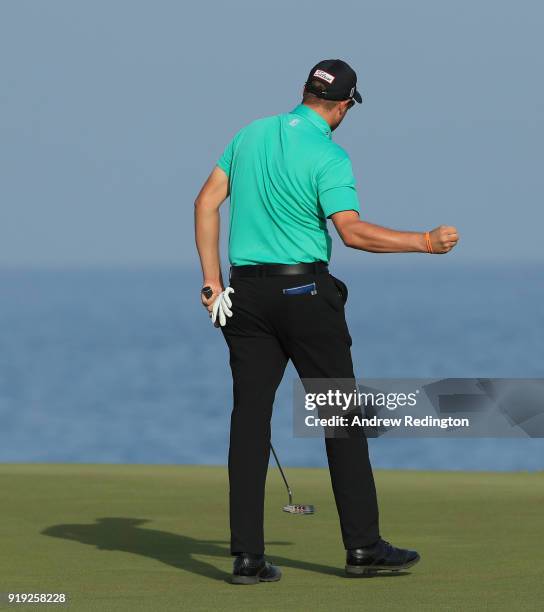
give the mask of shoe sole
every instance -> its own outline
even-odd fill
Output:
[[[416,558],[400,566],[394,567],[377,565],[369,566],[346,565],[345,570],[348,575],[359,576],[374,576],[379,572],[383,571],[394,572],[398,572],[412,567],[420,561],[420,557],[419,554]]]
[[[278,569],[278,573],[276,576],[269,578],[264,578],[257,576],[243,576],[233,575],[231,581],[232,584],[249,585],[257,584],[260,582],[276,582],[280,580],[282,575]]]

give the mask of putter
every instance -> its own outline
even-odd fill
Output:
[[[282,511],[293,514],[315,514],[315,506],[307,504],[293,504],[293,498],[292,491],[288,483],[279,461],[278,457],[271,443],[270,447],[283,480],[287,489],[289,501],[287,505],[283,506]]]
[[[210,286],[206,286],[201,289],[201,293],[203,294],[206,299],[210,299],[212,297],[213,293],[213,291]]]

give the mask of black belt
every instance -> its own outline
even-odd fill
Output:
[[[324,262],[318,261],[319,262],[291,264],[270,264],[254,265],[232,266],[230,269],[230,278],[249,277],[255,277],[293,275],[320,274],[328,273],[328,266]]]

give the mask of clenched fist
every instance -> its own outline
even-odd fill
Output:
[[[454,248],[458,242],[459,238],[456,228],[452,226],[441,225],[429,232],[430,239],[433,253],[438,254],[445,254]]]

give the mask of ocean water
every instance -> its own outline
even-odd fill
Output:
[[[213,328],[199,302],[200,275],[195,268],[87,269],[0,269],[0,462],[92,462],[226,464],[231,403],[231,385],[227,351],[221,333]],[[361,377],[544,377],[544,294],[542,265],[456,264],[447,258],[386,257],[378,264],[375,257],[363,255],[356,266],[336,265],[332,271],[350,285],[347,308],[356,374]],[[514,439],[461,439],[375,440],[370,441],[373,465],[380,468],[496,470],[544,470],[544,440]],[[318,466],[326,464],[323,440],[293,438],[291,392],[295,373],[290,365],[276,397],[273,421],[273,442],[285,465]]]

